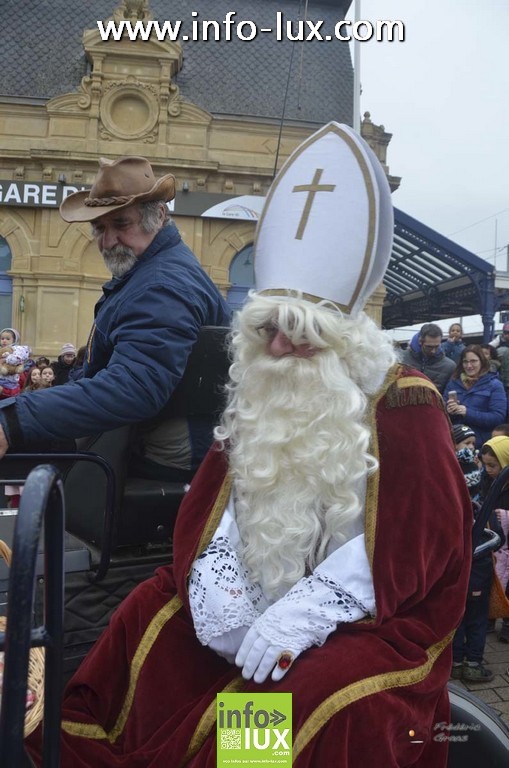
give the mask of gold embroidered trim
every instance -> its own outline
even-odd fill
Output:
[[[143,665],[154,643],[165,625],[182,607],[182,601],[177,594],[172,600],[160,609],[150,622],[139,644],[131,664],[129,684],[122,708],[115,724],[108,734],[101,726],[64,720],[62,724],[62,729],[69,734],[91,739],[107,739],[110,743],[114,743],[124,729],[133,702],[139,676]]]
[[[380,474],[378,470],[368,476],[365,505],[365,543],[366,551],[371,570],[373,570],[373,562],[378,502]],[[403,370],[402,365],[396,364],[390,368],[381,388],[370,401],[367,417],[368,426],[371,434],[370,454],[379,462],[379,444],[376,417],[377,407],[380,401],[386,394],[390,387],[396,383]]]
[[[202,716],[191,739],[187,752],[183,759],[179,764],[179,768],[183,768],[192,757],[194,757],[201,748],[209,735],[216,722],[217,717],[216,712],[216,697],[214,697]],[[244,687],[246,682],[241,676],[237,676],[226,685],[221,692],[226,693],[234,692],[235,693],[240,692]]]
[[[214,533],[218,526],[227,504],[231,492],[232,484],[232,477],[228,474],[225,478],[219,492],[211,512],[202,533],[193,562],[200,555],[201,555],[212,539]]]
[[[428,658],[426,662],[417,668],[384,673],[358,681],[333,694],[321,703],[308,718],[296,736],[293,747],[293,760],[296,759],[322,727],[335,715],[348,706],[368,696],[398,687],[404,687],[418,683],[424,680],[431,671],[436,660],[451,641],[454,633],[452,632],[447,637],[430,647],[426,652]]]
[[[442,397],[434,384],[430,381],[419,377],[409,376],[397,380],[391,388],[387,391],[386,400],[386,408],[400,407],[408,405],[435,405],[445,412],[445,406]]]

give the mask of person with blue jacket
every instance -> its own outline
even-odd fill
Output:
[[[60,387],[25,394],[4,401],[0,410],[0,459],[9,447],[14,450],[48,446],[55,442],[92,435],[124,425],[152,419],[165,407],[182,377],[188,358],[202,325],[229,326],[230,312],[219,291],[182,239],[170,217],[166,203],[175,196],[175,179],[170,173],[156,180],[151,166],[145,158],[132,156],[109,160],[100,158],[99,172],[91,189],[68,196],[61,204],[60,213],[66,222],[91,222],[93,234],[112,277],[103,287],[103,295],[95,306],[95,320],[88,339],[83,378]],[[202,457],[193,457],[194,465]]]
[[[491,436],[492,429],[499,423],[505,420],[507,412],[507,399],[503,385],[496,374],[489,371],[489,362],[478,345],[467,345],[461,354],[456,370],[445,388],[443,395],[447,411],[453,424],[465,424],[474,430],[476,437],[476,447],[480,448]]]

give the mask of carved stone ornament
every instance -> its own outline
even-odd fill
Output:
[[[100,116],[102,124],[101,135],[105,138],[142,139],[150,141],[157,126],[159,115],[159,110],[157,89],[151,85],[132,80],[123,82],[115,81],[108,83],[104,88],[100,106]]]
[[[138,20],[143,21],[151,20],[152,16],[150,12],[148,0],[123,0],[113,12],[113,19],[117,22],[123,19],[129,20],[134,23]]]

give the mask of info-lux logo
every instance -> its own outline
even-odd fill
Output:
[[[291,766],[292,722],[292,705],[290,693],[254,693],[225,693],[217,695],[217,768],[233,765],[277,765],[281,767]]]

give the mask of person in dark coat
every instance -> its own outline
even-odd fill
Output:
[[[187,361],[202,326],[229,326],[230,311],[218,288],[183,241],[171,218],[166,203],[175,196],[175,178],[171,173],[157,179],[149,162],[144,157],[128,156],[114,160],[100,159],[98,174],[91,188],[68,196],[61,204],[60,213],[66,222],[91,222],[93,235],[112,278],[103,287],[103,294],[95,308],[95,320],[89,336],[83,379],[21,396],[0,409],[0,459],[9,447],[14,450],[94,435],[118,427],[155,419],[168,403],[185,370]]]
[[[55,378],[52,385],[53,386],[61,385],[67,383],[69,379],[69,375],[73,367],[76,357],[76,349],[72,343],[65,343],[62,347],[57,361],[51,364],[51,366],[55,374]]]
[[[431,323],[426,323],[412,339],[408,348],[402,355],[402,362],[406,365],[422,372],[434,383],[438,390],[442,393],[455,368],[454,362],[445,355],[442,346],[442,330],[438,325]]]

